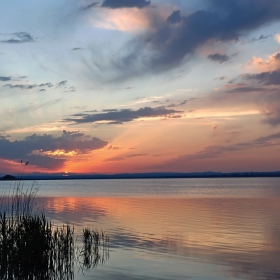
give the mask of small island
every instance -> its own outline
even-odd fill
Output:
[[[16,180],[16,177],[15,177],[11,175],[6,175],[1,178],[0,179],[1,180]]]

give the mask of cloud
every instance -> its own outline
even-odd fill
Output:
[[[72,87],[66,88],[68,89],[63,92],[76,92],[76,88],[74,86],[70,86]]]
[[[53,87],[53,84],[49,82],[50,83],[47,83],[39,84],[38,87]]]
[[[0,139],[6,139],[12,136],[8,135],[4,132],[2,133],[0,133]]]
[[[280,45],[280,33],[279,33],[275,35],[275,39]]]
[[[147,154],[130,154],[128,155],[120,156],[116,157],[108,158],[110,159],[106,159],[102,162],[108,162],[123,161],[129,158],[133,158],[147,156]]]
[[[181,16],[179,11],[173,12],[160,25],[159,22],[147,21],[152,25],[145,34],[142,33],[137,36],[134,41],[129,43],[130,52],[117,58],[112,60],[112,64],[124,74],[120,78],[125,79],[131,76],[136,76],[143,75],[143,73],[168,71],[179,66],[194,54],[197,50],[211,41],[226,42],[239,40],[241,36],[262,26],[271,22],[280,20],[280,4],[278,0],[264,1],[266,0],[249,0],[245,1],[235,0],[207,0],[209,9],[199,10],[185,16]],[[225,60],[228,57],[220,57]]]
[[[247,86],[249,87],[240,87],[225,91],[228,93],[239,93],[244,92],[242,93],[253,92],[265,92],[268,90],[265,88],[257,87],[253,87]]]
[[[263,120],[263,122],[272,126],[276,126],[280,125],[280,104],[278,94],[276,94],[271,98],[270,102],[265,102],[267,103],[262,104],[262,109],[261,113],[267,118]]]
[[[229,78],[226,76],[222,76],[214,79],[215,80],[225,80]]]
[[[8,87],[12,89],[15,88],[19,88],[23,90],[28,89],[26,90],[35,88],[38,86],[35,84],[31,85],[17,84],[14,85],[10,84],[6,84],[2,87]]]
[[[164,107],[150,108],[152,107],[146,107],[136,110],[127,109],[117,110],[113,109],[113,110],[106,111],[102,113],[88,114],[84,113],[71,115],[75,118],[68,118],[63,120],[66,122],[72,122],[77,124],[80,123],[99,123],[114,124],[118,124],[135,120],[142,118],[146,118],[165,117],[169,118],[170,117],[183,112],[181,111],[171,110]]]
[[[169,13],[164,6],[158,6],[160,7],[147,9],[129,8],[116,9],[100,8],[96,9],[89,15],[91,24],[95,27],[104,29],[119,30],[123,32],[128,32],[136,34],[144,33],[151,29],[156,25],[164,22],[169,15]]]
[[[139,8],[143,8],[149,6],[151,3],[151,1],[147,0],[104,0],[101,5],[101,7],[114,9],[121,8],[135,8],[133,7]]]
[[[267,72],[263,72],[258,74],[248,74],[244,75],[244,78],[248,80],[255,80],[265,85],[280,85],[280,70],[276,70],[276,71]]]
[[[252,42],[263,41],[272,36],[273,35],[265,35],[267,36],[263,35],[261,35],[257,38],[254,38],[249,41],[250,42]]]
[[[118,150],[123,149],[121,147],[117,146],[110,145],[108,148],[108,150]]]
[[[245,114],[250,111],[255,115],[259,114],[264,117],[262,121],[263,123],[275,126],[280,125],[280,104],[279,87],[280,71],[273,71],[271,72],[264,72],[253,74],[242,74],[235,79],[230,81],[222,88],[218,92],[207,98],[200,98],[200,104],[203,103],[205,107],[221,108],[224,106],[230,108],[235,108],[239,110],[241,109]]]
[[[48,134],[40,135],[34,134],[27,137],[23,140],[10,141],[6,138],[0,138],[0,144],[1,148],[0,153],[0,158],[15,160],[19,160],[23,159],[30,162],[30,164],[45,168],[50,168],[55,169],[61,167],[67,160],[67,156],[81,154],[85,154],[104,147],[109,143],[94,137],[90,137],[78,131],[69,131],[63,130],[62,136],[56,137]]]
[[[73,48],[72,51],[77,51],[83,49],[79,47],[75,47],[77,48]]]
[[[99,5],[99,2],[94,2],[92,3],[87,5],[80,8],[80,10],[86,10],[90,9]]]
[[[23,43],[33,42],[35,41],[31,34],[26,32],[18,32],[10,34],[13,36],[11,39],[5,40],[0,41],[3,43],[12,43],[10,44]]]
[[[267,60],[265,60],[259,57],[253,57],[252,60],[248,61],[248,62],[246,65],[246,67],[252,67],[253,69],[260,70],[265,71],[263,70],[270,71],[280,69],[280,52],[276,52],[276,53],[269,56]]]
[[[2,86],[4,87],[8,87],[12,89],[17,88],[21,89],[22,90],[27,90],[39,87],[39,88],[44,87],[53,87],[53,84],[49,82],[48,83],[44,83],[37,85],[39,84],[6,84]]]
[[[219,62],[220,64],[222,63],[230,60],[230,56],[226,55],[218,54],[220,53],[214,53],[216,54],[212,54],[208,55],[208,59],[215,62]]]
[[[65,86],[67,84],[67,80],[66,80],[59,82],[57,85],[57,87]]]
[[[11,79],[11,77],[0,76],[0,81],[3,81],[1,82],[6,81],[10,81]]]
[[[212,159],[222,157],[226,153],[233,152],[255,148],[259,148],[273,146],[280,146],[280,132],[273,134],[267,136],[258,138],[250,142],[245,142],[227,146],[219,145],[214,145],[208,146],[201,150],[193,154],[181,155],[164,163],[164,165],[168,165],[178,163],[187,163],[191,161],[196,161],[208,159]]]
[[[180,23],[183,19],[182,14],[181,16],[181,12],[182,11],[179,10],[175,11],[168,17],[166,21],[169,23],[173,24]]]

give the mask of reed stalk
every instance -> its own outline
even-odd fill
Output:
[[[81,237],[75,234],[74,226],[64,224],[59,227],[54,227],[49,219],[47,219],[43,211],[35,210],[35,199],[38,189],[34,182],[29,190],[24,190],[22,181],[16,181],[11,195],[6,195],[2,194],[0,198],[0,279],[6,280],[15,279],[22,280],[26,279],[30,280],[74,279],[74,270],[75,266],[84,271],[95,267],[99,264],[103,264],[109,256],[109,238],[107,233],[95,231],[85,228]]]

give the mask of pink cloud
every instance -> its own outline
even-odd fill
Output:
[[[277,53],[270,55],[266,60],[260,57],[253,57],[252,60],[248,61],[248,62],[246,65],[246,67],[253,68],[254,70],[267,71],[271,71],[275,70],[280,69],[280,52],[277,52]],[[279,35],[280,37],[280,34]]]

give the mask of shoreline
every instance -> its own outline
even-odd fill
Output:
[[[280,177],[280,172],[251,172],[247,173],[243,172],[241,173],[226,173],[202,174],[183,174],[185,173],[180,174],[176,173],[177,174],[158,174],[154,173],[148,174],[121,174],[107,175],[103,174],[89,175],[81,175],[73,174],[64,175],[66,174],[50,175],[28,175],[20,176],[20,178],[6,179],[0,178],[0,181],[15,181],[38,180],[115,180],[128,179],[126,180],[133,179],[201,179],[206,178],[204,179],[235,178],[267,178],[272,177],[270,178]]]

